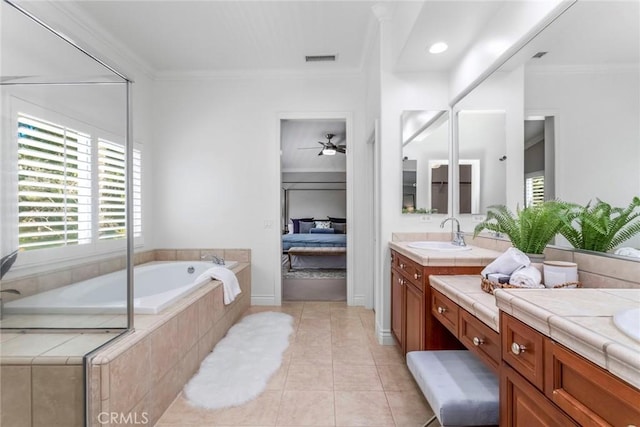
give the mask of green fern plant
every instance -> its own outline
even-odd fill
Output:
[[[570,210],[563,220],[563,225],[559,231],[574,248],[602,252],[607,252],[611,250],[640,233],[640,209],[640,197],[634,197],[629,205],[625,208],[614,207],[598,198],[592,207],[591,202],[584,207],[578,206]]]
[[[563,219],[570,207],[567,203],[556,201],[547,201],[538,205],[517,209],[515,216],[505,205],[495,205],[489,206],[485,221],[478,224],[474,231],[474,238],[484,229],[507,235],[515,247],[523,252],[533,254],[542,254],[546,246],[554,237],[565,223]]]

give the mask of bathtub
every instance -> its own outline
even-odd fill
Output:
[[[104,275],[13,301],[4,304],[3,313],[8,314],[121,314],[126,313],[126,271],[123,270]],[[134,314],[156,314],[169,306],[175,301],[210,281],[208,277],[198,281],[194,280],[208,269],[214,266],[211,262],[193,261],[155,263],[134,267]],[[225,267],[232,268],[238,263],[234,261],[227,261]]]

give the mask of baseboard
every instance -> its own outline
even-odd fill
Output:
[[[353,297],[353,305],[356,306],[366,306],[366,297],[363,295],[357,295]]]
[[[378,342],[382,345],[394,345],[397,343],[396,342],[390,330],[382,330],[378,328],[377,327],[376,335]]]
[[[272,306],[279,305],[275,303],[275,298],[273,295],[269,296],[253,296],[252,294],[251,299],[251,305],[264,306]]]

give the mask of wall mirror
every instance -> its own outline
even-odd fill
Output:
[[[458,113],[458,157],[459,171],[458,180],[459,214],[481,214],[486,211],[487,207],[494,204],[504,204],[506,199],[506,136],[505,132],[506,112],[497,110],[463,110]]]
[[[640,4],[636,2],[600,2],[577,2],[464,99],[456,107],[457,111],[478,106],[478,98],[492,90],[500,94],[506,112],[507,144],[505,154],[506,176],[496,174],[491,184],[501,186],[500,176],[506,180],[506,203],[511,209],[538,201],[557,198],[583,205],[598,198],[614,206],[625,207],[640,193],[640,79]],[[460,116],[460,158],[464,147],[464,115]],[[640,237],[636,236],[622,245],[640,248]],[[559,237],[555,243],[560,246],[569,246]]]
[[[402,119],[402,213],[421,213],[446,214],[448,210],[449,176],[448,170],[449,160],[449,115],[447,110],[435,110],[431,111],[403,111]]]

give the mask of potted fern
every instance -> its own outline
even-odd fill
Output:
[[[640,197],[634,197],[629,205],[625,208],[614,207],[598,198],[592,207],[590,202],[585,207],[574,205],[562,219],[562,225],[559,232],[574,248],[602,252],[607,252],[611,250],[640,233],[640,210]]]
[[[513,246],[538,261],[543,259],[543,251],[565,223],[563,220],[570,206],[560,201],[547,201],[537,205],[518,209],[515,214],[504,205],[493,205],[488,207],[486,219],[475,227],[474,238],[482,231],[486,229],[498,233],[502,233],[508,236]]]

